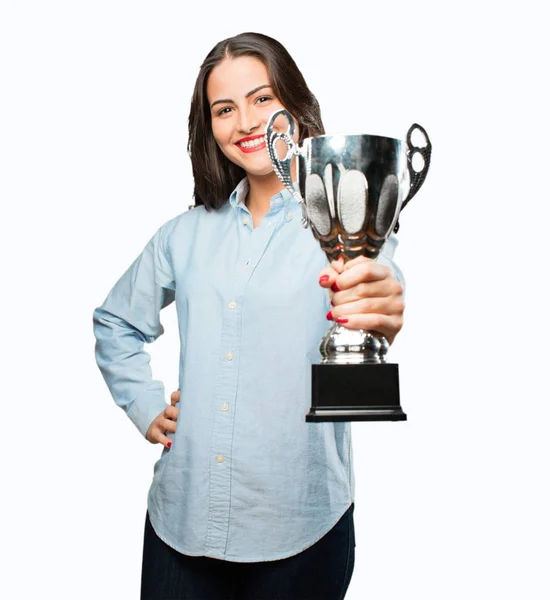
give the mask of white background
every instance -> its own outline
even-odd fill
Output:
[[[114,403],[95,363],[92,313],[159,226],[191,205],[192,179],[186,150],[189,101],[201,61],[218,40],[245,31],[259,31],[280,39],[291,53],[320,102],[327,131],[373,133],[403,138],[413,121],[424,125],[433,142],[433,160],[425,185],[403,213],[396,260],[407,277],[406,322],[390,353],[400,366],[402,402],[409,422],[393,424],[353,423],[356,479],[356,567],[346,600],[549,599],[549,460],[547,247],[548,207],[548,35],[541,2],[331,2],[214,2],[70,1],[29,2],[14,0],[0,3],[0,165],[3,368],[1,588],[5,599],[138,599],[146,494],[161,447],[148,444]],[[178,340],[174,305],[162,312],[166,334],[150,347],[154,377],[165,382],[167,394],[177,387]]]

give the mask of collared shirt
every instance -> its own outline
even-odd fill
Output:
[[[220,211],[207,212],[202,206],[181,214],[161,226],[93,314],[97,362],[114,399],[144,436],[152,420],[167,407],[163,383],[153,379],[145,346],[163,333],[159,312],[175,300],[180,338],[179,385],[181,392],[176,433],[167,433],[173,445],[163,451],[155,466],[147,501],[151,523],[161,539],[181,553],[240,562],[268,561],[292,556],[311,546],[332,528],[354,500],[351,423],[307,423],[304,418],[311,405],[311,364],[320,361],[319,342],[330,326],[325,317],[330,307],[328,292],[318,284],[319,273],[329,262],[309,229],[301,227],[301,206],[286,189],[271,198],[270,209],[256,229],[244,201],[249,186],[245,177]],[[389,265],[402,282],[402,276],[391,260],[397,241],[393,235],[378,261]]]

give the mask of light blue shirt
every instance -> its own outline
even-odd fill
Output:
[[[304,418],[311,405],[311,363],[320,361],[318,344],[330,325],[324,316],[330,308],[328,292],[318,285],[319,271],[329,263],[310,230],[301,226],[301,206],[286,189],[272,197],[270,210],[256,229],[244,202],[249,183],[245,177],[220,211],[207,212],[202,206],[181,214],[162,225],[93,314],[97,363],[115,400],[145,437],[150,422],[167,407],[163,383],[153,379],[144,343],[151,343],[163,333],[159,312],[175,300],[180,338],[179,384],[181,396],[176,432],[167,434],[172,441],[171,449],[164,449],[156,464],[147,502],[150,520],[159,537],[181,553],[240,562],[268,561],[292,556],[311,546],[332,528],[354,500],[351,423],[307,423]],[[391,260],[397,241],[393,235],[378,261],[388,265],[402,282],[402,276]]]

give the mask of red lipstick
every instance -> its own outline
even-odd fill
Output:
[[[257,145],[247,147],[243,147],[241,144],[245,142],[249,142],[260,138],[264,138],[264,135],[257,135],[255,136],[250,136],[243,138],[239,140],[235,143],[244,153],[249,153],[258,151],[266,148],[265,140]]]

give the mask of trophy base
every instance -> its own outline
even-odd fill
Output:
[[[398,364],[388,363],[380,364],[312,364],[312,406],[305,418],[307,422],[377,421],[403,421],[408,418],[400,406],[398,368]]]

